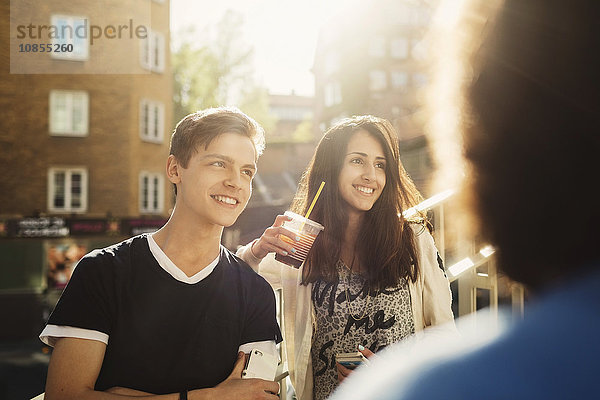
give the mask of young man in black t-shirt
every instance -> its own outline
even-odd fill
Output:
[[[171,140],[171,148],[167,163],[167,177],[175,185],[176,203],[169,221],[156,233],[137,236],[110,247],[93,251],[81,260],[40,337],[45,343],[55,346],[49,367],[45,398],[120,399],[144,395],[164,399],[233,399],[277,399],[278,383],[257,379],[241,380],[245,354],[255,347],[276,356],[275,346],[282,338],[275,316],[275,299],[270,285],[220,244],[223,227],[232,225],[248,203],[257,159],[264,145],[263,129],[253,120],[236,109],[219,108],[188,115],[177,126]]]

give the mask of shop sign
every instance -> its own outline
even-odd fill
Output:
[[[168,221],[165,219],[129,219],[123,221],[124,225],[123,232],[126,232],[125,226],[129,227],[129,234],[132,236],[138,235],[144,233],[153,232],[157,230],[164,225]]]
[[[16,236],[21,237],[64,237],[69,236],[69,229],[64,218],[56,217],[42,217],[38,218],[25,218],[16,221]]]

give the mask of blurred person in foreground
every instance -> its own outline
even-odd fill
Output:
[[[292,207],[298,215],[306,215],[322,181],[327,183],[310,213],[310,219],[324,225],[324,230],[317,237],[300,269],[289,266],[277,260],[274,254],[287,255],[302,243],[291,245],[282,239],[284,234],[292,243],[296,235],[281,225],[287,217],[281,214],[261,237],[238,250],[237,254],[268,280],[274,288],[281,288],[283,292],[286,355],[292,380],[298,400],[324,399],[353,371],[336,362],[336,354],[361,351],[367,359],[390,344],[422,336],[424,328],[435,326],[436,335],[452,336],[456,333],[451,305],[451,294],[442,261],[424,219],[416,214],[405,218],[403,212],[417,205],[421,196],[400,161],[397,132],[387,120],[368,115],[342,119],[324,134],[302,179]]]
[[[175,188],[176,200],[174,209],[167,223],[155,233],[139,235],[107,248],[93,251],[81,259],[40,337],[47,344],[54,346],[49,366],[45,399],[119,399],[143,397],[149,399],[277,399],[278,383],[259,379],[240,379],[246,354],[255,348],[276,356],[276,342],[282,339],[276,319],[274,294],[267,282],[220,244],[223,228],[234,223],[249,201],[257,160],[264,145],[264,131],[253,119],[234,108],[214,108],[188,115],[179,122],[172,136],[170,151],[166,164],[166,175]]]
[[[600,65],[597,53],[600,49],[600,5],[597,1],[519,0],[467,2],[453,25],[447,20],[446,39],[435,51],[448,52],[444,65],[451,67],[464,62],[462,76],[455,76],[446,89],[454,86],[454,91],[433,93],[450,99],[447,111],[463,111],[455,140],[464,143],[467,205],[474,210],[479,232],[495,246],[499,264],[508,276],[528,286],[534,296],[525,311],[524,319],[507,328],[491,341],[480,343],[464,343],[424,355],[414,351],[409,354],[402,348],[390,349],[368,368],[361,369],[339,389],[333,399],[547,399],[588,398],[597,396],[597,365],[600,358],[600,258],[599,252],[600,208],[597,159],[600,154]],[[454,50],[442,47],[451,45],[452,30],[463,40]],[[433,134],[448,134],[434,121]]]

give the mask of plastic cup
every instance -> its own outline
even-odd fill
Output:
[[[281,262],[296,268],[299,268],[305,260],[317,236],[325,228],[320,224],[290,211],[286,211],[284,215],[292,218],[293,220],[285,221],[283,225],[285,228],[295,233],[300,239],[298,242],[283,235],[282,234],[281,239],[294,246],[296,253],[289,253],[286,257],[277,253],[275,259]]]

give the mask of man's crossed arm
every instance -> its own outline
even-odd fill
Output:
[[[45,400],[67,400],[71,399],[84,400],[120,400],[143,397],[149,400],[179,400],[179,393],[163,395],[156,395],[127,388],[112,388],[103,392],[93,390],[100,371],[107,345],[99,341],[74,338],[61,338],[56,342],[49,366],[46,387]],[[277,393],[279,389],[278,383],[259,379],[241,379],[241,374],[245,361],[245,354],[241,351],[229,377],[215,387],[211,388],[192,390],[188,392],[188,400],[197,400],[228,399],[271,400],[278,399]]]

